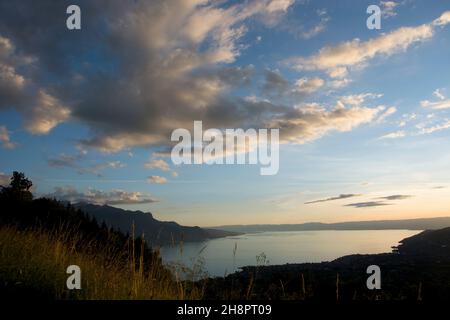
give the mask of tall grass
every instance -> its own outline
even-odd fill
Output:
[[[202,299],[203,289],[191,282],[175,279],[170,271],[163,266],[157,252],[153,256],[150,265],[144,265],[144,258],[135,252],[144,252],[134,248],[134,241],[130,241],[129,248],[125,248],[125,255],[112,246],[99,246],[94,240],[80,244],[80,240],[74,232],[63,232],[59,230],[52,232],[36,229],[22,231],[10,226],[1,226],[0,231],[0,278],[2,290],[7,292],[30,293],[44,297],[60,299]],[[69,276],[66,272],[68,265],[78,265],[81,270],[81,290],[67,290],[66,281]]]

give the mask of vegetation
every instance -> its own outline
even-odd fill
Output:
[[[152,251],[142,237],[135,237],[134,234],[126,235],[98,223],[82,212],[73,208],[70,204],[64,205],[52,199],[33,199],[29,190],[32,184],[22,173],[14,172],[10,186],[2,188],[0,192],[0,204],[3,209],[0,218],[0,289],[3,294],[11,297],[15,295],[64,299],[198,299],[202,297],[202,289],[191,282],[179,280],[163,265],[158,251]],[[66,286],[66,268],[70,265],[78,265],[82,271],[82,290],[68,290]]]

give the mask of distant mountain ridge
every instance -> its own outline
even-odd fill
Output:
[[[419,230],[432,230],[450,227],[450,217],[436,217],[434,218],[423,218],[415,219],[393,220],[365,221],[358,221],[334,223],[321,223],[317,222],[298,224],[276,224],[232,225],[228,225],[213,227],[210,228],[243,233],[267,232],[284,231],[308,231],[331,230],[381,230],[396,229]]]
[[[134,232],[135,236],[139,236],[143,234],[147,242],[153,245],[180,244],[180,242],[201,241],[214,238],[236,235],[239,233],[229,231],[225,231],[217,229],[211,229],[201,228],[197,226],[192,227],[179,225],[178,223],[171,221],[160,221],[154,218],[150,212],[134,211],[126,210],[106,205],[98,205],[87,203],[79,203],[73,205],[93,217],[100,223],[105,223],[108,227],[112,227],[126,233],[132,233],[132,227],[134,224]]]

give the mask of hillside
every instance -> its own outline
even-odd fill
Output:
[[[138,236],[133,237],[108,226],[104,223],[99,224],[97,219],[86,214],[81,210],[69,204],[46,198],[33,199],[33,195],[29,190],[33,183],[22,174],[15,171],[10,186],[0,188],[0,292],[0,298],[17,299],[31,298],[36,299],[189,299],[201,297],[201,291],[191,283],[174,278],[173,270],[163,264],[158,249],[151,248],[146,240]],[[76,265],[82,270],[81,285],[82,290],[68,290],[66,283],[67,275],[66,270],[69,265]]]
[[[150,212],[134,211],[126,210],[106,205],[97,205],[85,203],[79,203],[74,206],[93,217],[100,222],[105,222],[107,226],[112,227],[126,233],[131,233],[131,229],[134,224],[135,228],[135,234],[140,235],[144,234],[146,241],[152,245],[176,244],[180,242],[197,241],[203,241],[209,239],[227,236],[236,235],[236,232],[226,231],[215,229],[206,229],[195,226],[196,227],[183,226],[171,221],[160,221],[154,218]]]

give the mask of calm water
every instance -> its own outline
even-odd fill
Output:
[[[400,240],[421,232],[416,230],[364,230],[362,231],[308,231],[286,232],[266,232],[229,237],[194,243],[185,243],[182,248],[178,247],[165,247],[161,248],[163,260],[168,263],[181,263],[189,267],[200,260],[204,260],[204,268],[211,276],[221,276],[232,272],[242,266],[257,264],[257,256],[264,252],[266,259],[266,264],[277,264],[311,262],[329,261],[345,255],[354,254],[364,254],[390,252],[392,246],[397,245]],[[232,255],[236,245],[236,255]]]

